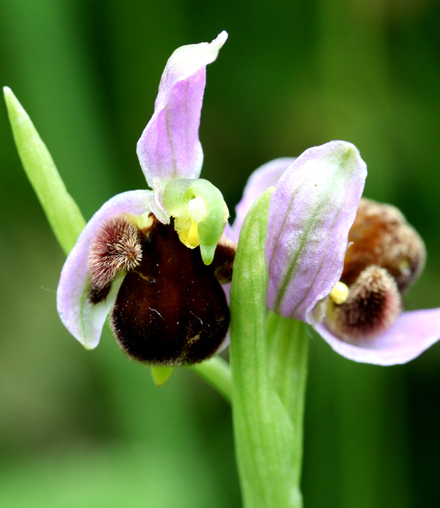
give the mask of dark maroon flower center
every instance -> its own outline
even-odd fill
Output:
[[[207,266],[202,261],[199,248],[189,249],[181,243],[172,223],[166,226],[157,221],[148,234],[141,237],[142,258],[139,264],[127,273],[119,290],[111,315],[111,322],[114,333],[120,346],[129,356],[146,363],[160,365],[173,365],[197,363],[213,355],[221,344],[227,332],[229,324],[229,309],[224,292],[214,273],[215,264]]]

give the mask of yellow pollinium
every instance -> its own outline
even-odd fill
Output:
[[[330,298],[336,305],[340,305],[344,303],[345,303],[348,298],[349,294],[349,289],[347,285],[339,281],[334,287],[330,293]]]
[[[188,232],[187,239],[188,244],[192,247],[196,247],[200,245],[200,240],[198,232],[198,227],[197,225],[193,220],[190,228]]]
[[[179,218],[175,220],[175,229],[178,234],[180,241],[187,247],[192,249],[198,247],[200,244],[200,240],[198,232],[198,227],[195,221],[187,217],[186,220],[180,220]]]
[[[186,247],[194,249],[200,245],[200,240],[198,228],[198,224],[205,220],[207,213],[207,209],[203,199],[199,197],[195,197],[189,201],[185,212],[175,218],[175,229],[178,234],[180,240]]]

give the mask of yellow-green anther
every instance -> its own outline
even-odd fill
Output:
[[[202,259],[207,266],[212,262],[217,244],[222,234],[229,216],[229,212],[221,192],[207,180],[201,179],[194,180],[176,179],[168,182],[161,198],[167,211],[174,219],[175,228],[183,244],[190,248],[200,247]]]

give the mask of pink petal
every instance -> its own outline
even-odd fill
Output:
[[[236,207],[236,218],[232,226],[232,230],[230,239],[237,243],[240,231],[246,216],[250,208],[257,198],[268,188],[272,186],[276,186],[279,180],[288,167],[291,166],[295,159],[286,157],[273,160],[263,165],[253,172],[246,184],[241,200]]]
[[[147,215],[151,212],[156,213],[156,208],[153,193],[148,191],[138,190],[123,193],[115,196],[105,203],[95,214],[84,228],[63,267],[57,292],[57,304],[58,312],[63,323],[73,336],[88,349],[96,347],[99,341],[103,325],[116,297],[122,279],[118,282],[114,282],[111,292],[103,302],[96,304],[91,304],[87,297],[90,281],[88,270],[88,259],[89,249],[99,227],[107,220],[125,213],[136,215]]]
[[[368,341],[353,343],[343,341],[332,334],[322,323],[314,325],[315,329],[321,336],[336,352],[349,359],[359,362],[386,366],[405,363],[415,358],[440,339],[440,308],[423,310],[403,313],[392,327],[385,332]]]
[[[154,177],[195,179],[199,177],[203,160],[203,153],[198,134],[203,97],[206,79],[206,65],[216,60],[219,51],[227,39],[227,33],[222,31],[217,38],[210,43],[204,43],[179,47],[173,54],[168,61],[161,79],[158,96],[156,100],[154,113],[137,144],[137,152],[141,167],[148,183],[152,187]]]
[[[367,173],[365,164],[355,146],[343,141],[334,141],[318,147],[310,148],[299,157],[282,176],[271,199],[266,249],[269,271],[269,280],[267,302],[270,309],[283,316],[310,322],[310,314],[317,302],[329,294],[342,273],[349,229],[354,221]]]

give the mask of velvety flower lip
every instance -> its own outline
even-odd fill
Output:
[[[152,212],[159,218],[162,212],[157,209],[152,191],[137,190],[116,195],[104,204],[95,214],[87,224],[78,239],[76,244],[66,260],[61,275],[57,293],[57,309],[63,323],[73,336],[89,350],[97,346],[106,317],[115,300],[119,286],[117,282],[113,283],[112,291],[104,301],[93,305],[88,298],[88,293],[90,286],[90,276],[88,270],[88,257],[91,245],[100,227],[108,220],[123,214],[146,217]]]
[[[228,35],[224,30],[210,43],[205,43],[183,46],[177,49],[168,60],[160,82],[158,95],[155,104],[154,113],[137,144],[137,152],[141,167],[149,186],[153,188],[153,179],[159,176],[166,179],[177,178],[195,179],[199,177],[203,161],[203,153],[198,134],[204,90],[206,82],[206,65],[213,62],[217,57],[219,51],[227,39]]]
[[[269,273],[269,282],[267,302],[270,309],[285,317],[289,317],[311,323],[311,312],[319,301],[328,295],[339,279],[342,273],[349,229],[353,223],[362,193],[367,172],[365,164],[355,146],[343,141],[334,141],[309,149],[299,156],[284,174],[279,181],[271,201],[266,251]]]
[[[385,366],[405,363],[415,358],[439,340],[440,336],[440,308],[405,312],[401,314],[394,325],[384,332],[371,339],[356,343],[344,341],[335,336],[323,323],[318,323],[313,326],[319,334],[336,352],[347,358],[357,362],[375,364]]]

